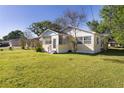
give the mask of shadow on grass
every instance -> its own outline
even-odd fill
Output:
[[[124,49],[118,49],[120,48],[116,49],[108,49],[108,50],[101,53],[99,53],[99,55],[103,55],[112,56],[124,56]]]
[[[107,61],[109,61],[113,63],[115,63],[124,64],[124,60],[115,59],[111,59],[105,58],[102,60]]]
[[[120,49],[118,48],[116,49],[109,49],[106,51],[105,51],[98,53],[94,54],[80,53],[61,53],[64,54],[69,54],[82,55],[95,56],[100,55],[113,56],[124,56],[124,49]]]
[[[71,53],[58,53],[61,54],[67,55],[70,54],[78,55],[82,55],[95,56],[99,54],[94,54],[82,53],[75,53],[69,52]]]

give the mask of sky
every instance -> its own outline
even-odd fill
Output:
[[[98,20],[100,20],[100,18],[99,14],[102,7],[103,6],[100,6],[96,5],[98,6],[92,5],[94,6],[89,5],[91,6],[85,5],[72,5],[74,6],[70,5],[38,5],[40,6],[36,5],[19,5],[13,6],[15,5],[6,6],[8,5],[2,6],[1,4],[0,9],[0,38],[1,38],[6,35],[10,32],[18,29],[24,31],[29,27],[32,23],[46,20],[54,21],[57,17],[59,17],[63,15],[63,11],[64,12],[67,10],[72,10],[80,12],[82,12],[82,8],[83,10],[87,16],[87,21],[92,21],[93,19]],[[86,25],[82,25],[80,28],[87,30],[89,30],[87,26]],[[92,14],[91,9],[93,12],[93,17]]]

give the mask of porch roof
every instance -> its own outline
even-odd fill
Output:
[[[47,36],[60,35],[69,35],[63,32],[55,31],[48,29],[42,33],[39,37]],[[51,33],[46,33],[49,32]]]

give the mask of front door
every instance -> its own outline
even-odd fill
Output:
[[[57,44],[56,43],[56,39],[53,39],[53,49],[56,49]]]

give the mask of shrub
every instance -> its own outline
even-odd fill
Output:
[[[0,49],[0,51],[4,51],[4,49]]]
[[[25,49],[25,46],[20,47],[23,49]]]
[[[20,40],[20,44],[22,49],[25,49],[26,44],[26,40],[24,36],[22,36]]]
[[[9,47],[9,50],[13,50],[13,48],[11,47]]]
[[[39,42],[41,41],[36,41],[35,43],[36,47],[35,48],[36,52],[43,52],[43,48],[41,43]]]
[[[36,50],[36,52],[43,52],[43,48],[39,47],[37,47]]]

